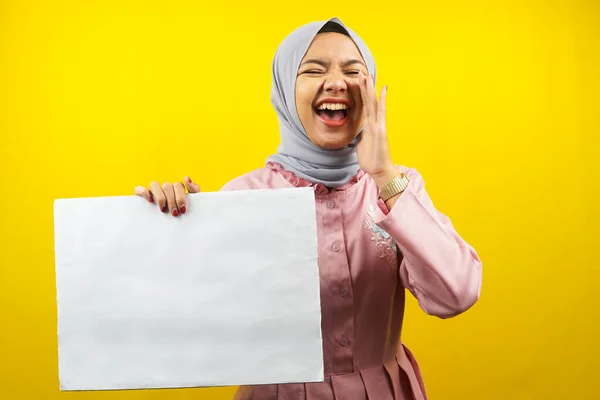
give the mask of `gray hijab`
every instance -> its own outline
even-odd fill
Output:
[[[313,144],[308,137],[298,116],[295,99],[295,87],[297,72],[301,61],[316,35],[329,22],[337,23],[346,31],[356,44],[367,66],[369,72],[375,77],[376,73],[374,58],[363,40],[337,18],[332,18],[327,21],[312,22],[298,28],[288,35],[280,45],[275,54],[272,66],[273,81],[271,92],[271,101],[276,111],[279,120],[281,141],[276,153],[266,160],[281,164],[283,168],[294,173],[299,177],[306,179],[314,183],[321,183],[329,187],[337,187],[346,183],[358,173],[359,165],[355,147],[360,139],[360,135],[347,147],[337,150],[325,150]]]

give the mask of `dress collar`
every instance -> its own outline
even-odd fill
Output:
[[[314,183],[302,178],[298,177],[292,172],[284,169],[281,164],[270,161],[267,164],[267,168],[278,172],[291,184],[296,187],[314,187],[317,194],[329,194],[332,192],[343,191],[349,188],[359,181],[366,173],[360,168],[356,175],[350,179],[350,181],[341,186],[334,188],[330,188],[320,183]]]

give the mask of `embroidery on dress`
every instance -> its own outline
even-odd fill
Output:
[[[365,224],[365,228],[370,230],[372,234],[371,239],[375,244],[381,259],[385,259],[389,264],[396,264],[396,255],[397,247],[395,242],[391,236],[385,231],[375,224],[375,210],[373,205],[369,203],[367,217]]]

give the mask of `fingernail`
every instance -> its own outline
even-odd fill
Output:
[[[175,218],[176,217],[180,214],[179,213],[177,209],[173,209],[172,214]]]
[[[162,210],[163,213],[167,213],[168,212],[168,208],[165,204],[165,206],[163,206],[161,210]]]
[[[186,176],[186,180],[187,179],[189,183],[193,183],[192,182],[191,178],[190,178]]]
[[[181,214],[185,214],[186,212],[186,208],[187,207],[184,206],[180,207],[180,210]]]
[[[153,196],[150,196],[149,199],[150,203],[154,203],[154,201]]]

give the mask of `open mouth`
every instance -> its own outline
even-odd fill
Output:
[[[347,122],[348,116],[350,109],[346,104],[338,103],[322,103],[319,107],[315,107],[314,110],[316,114],[322,122],[327,126],[334,127],[338,127],[342,126]]]

